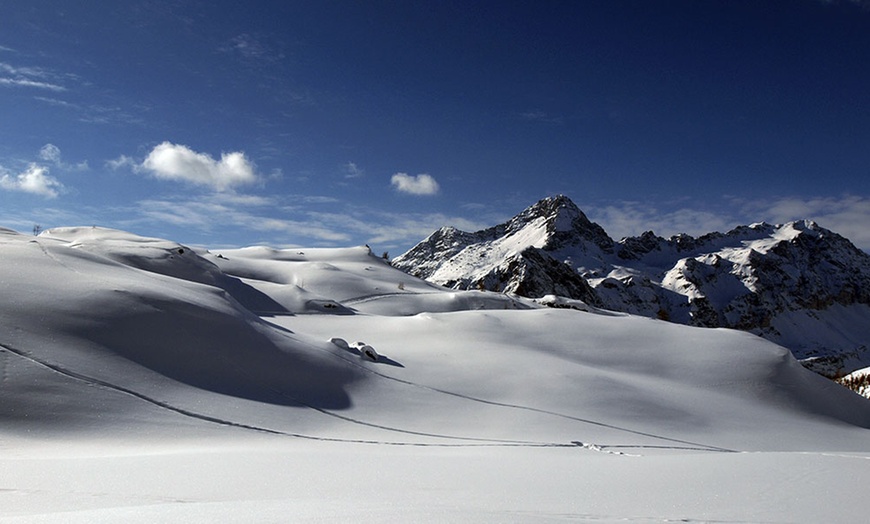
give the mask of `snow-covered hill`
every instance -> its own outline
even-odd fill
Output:
[[[726,327],[749,331],[789,348],[807,365],[828,375],[841,374],[870,364],[870,257],[843,237],[808,220],[776,225],[760,223],[695,238],[685,235],[664,239],[651,232],[614,242],[601,227],[590,221],[567,196],[543,199],[504,224],[472,234],[444,227],[392,262],[394,266],[429,281],[455,289],[485,289],[535,298],[553,295],[577,299],[594,306],[701,327]]]
[[[586,311],[546,308],[534,301],[490,292],[448,290],[401,272],[363,248],[276,250],[264,247],[209,251],[114,230],[87,227],[53,229],[34,237],[0,229],[0,522],[162,522],[411,521],[540,522],[562,519],[577,521],[858,521],[864,517],[863,490],[870,478],[870,401],[801,367],[786,349],[749,334],[731,330],[697,328],[583,306]],[[374,360],[361,354],[367,346],[377,351]],[[824,495],[824,505],[806,492]]]

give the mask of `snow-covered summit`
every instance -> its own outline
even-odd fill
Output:
[[[561,195],[541,200],[503,224],[473,234],[451,228],[436,231],[428,239],[392,261],[394,266],[430,281],[456,289],[484,289],[535,297],[560,295],[610,309],[704,327],[728,327],[746,330],[790,347],[799,357],[826,363],[828,373],[844,372],[870,359],[865,351],[870,341],[870,321],[870,257],[841,236],[808,219],[776,225],[762,222],[695,237],[684,234],[662,239],[651,231],[614,242],[600,226],[590,221],[568,197]],[[843,321],[842,308],[849,309],[849,317],[862,319],[857,323]]]

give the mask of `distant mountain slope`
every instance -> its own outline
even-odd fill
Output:
[[[810,367],[828,374],[844,373],[870,363],[870,257],[845,238],[808,220],[776,225],[761,223],[738,227],[726,233],[712,233],[696,238],[684,234],[665,239],[651,232],[614,242],[598,224],[592,223],[568,197],[561,195],[541,200],[507,222],[479,232],[469,233],[448,227],[440,229],[419,244],[392,261],[394,266],[411,274],[454,289],[484,289],[535,298],[555,295],[578,299],[595,306],[702,327],[726,327],[749,331],[788,347]]]

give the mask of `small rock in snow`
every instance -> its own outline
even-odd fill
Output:
[[[359,348],[361,355],[362,356],[369,359],[373,361],[377,361],[379,357],[378,353],[374,349],[374,348],[368,345],[364,345]]]
[[[345,350],[349,350],[351,349],[349,345],[346,340],[336,337],[330,338],[330,342],[340,348]]]

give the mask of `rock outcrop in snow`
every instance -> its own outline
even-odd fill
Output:
[[[392,262],[395,267],[438,284],[457,289],[478,288],[536,298],[551,294],[581,300],[594,306],[704,327],[726,327],[750,331],[788,347],[809,366],[828,374],[844,373],[870,361],[867,351],[870,338],[870,312],[870,256],[843,237],[808,220],[776,225],[761,223],[738,227],[726,233],[712,233],[695,238],[685,234],[663,239],[650,231],[614,242],[600,226],[590,221],[570,199],[562,195],[540,201],[505,223],[473,234],[444,227]]]

